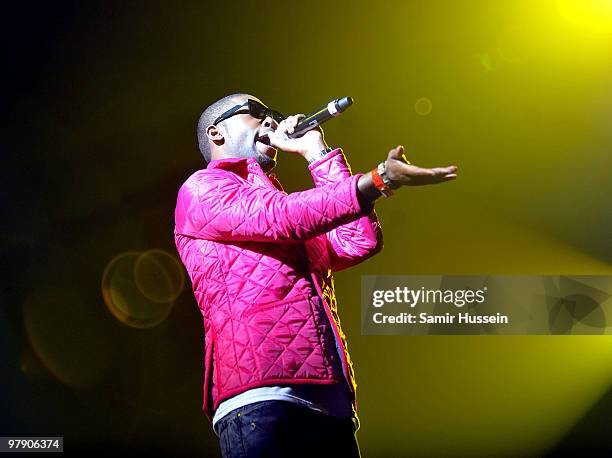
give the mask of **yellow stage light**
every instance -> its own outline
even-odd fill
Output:
[[[557,7],[561,16],[570,23],[587,31],[598,33],[612,33],[612,0],[557,0]]]

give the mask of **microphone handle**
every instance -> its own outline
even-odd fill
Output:
[[[344,97],[332,101],[326,106],[319,110],[308,115],[297,124],[293,133],[287,134],[289,138],[298,138],[308,131],[315,128],[324,122],[340,114],[353,103],[353,99],[350,97]]]
[[[329,118],[327,107],[319,111],[309,114],[296,125],[293,133],[286,135],[292,139],[301,137],[306,132],[315,128],[321,124]]]

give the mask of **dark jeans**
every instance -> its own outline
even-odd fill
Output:
[[[286,457],[309,457],[360,458],[360,454],[353,423],[351,418],[339,418],[323,414],[303,406],[288,401],[270,400],[249,404],[232,411],[219,420],[218,429],[220,437],[220,445],[223,458]]]

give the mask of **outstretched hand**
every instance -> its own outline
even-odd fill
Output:
[[[388,177],[396,187],[407,185],[411,186],[437,184],[457,178],[457,166],[453,166],[430,168],[424,168],[412,165],[404,155],[404,147],[400,145],[389,151],[386,163],[386,173]]]

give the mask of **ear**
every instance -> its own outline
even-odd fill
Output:
[[[210,125],[206,130],[206,134],[210,141],[211,141],[217,145],[222,145],[224,142],[224,136],[220,129],[214,125]]]

